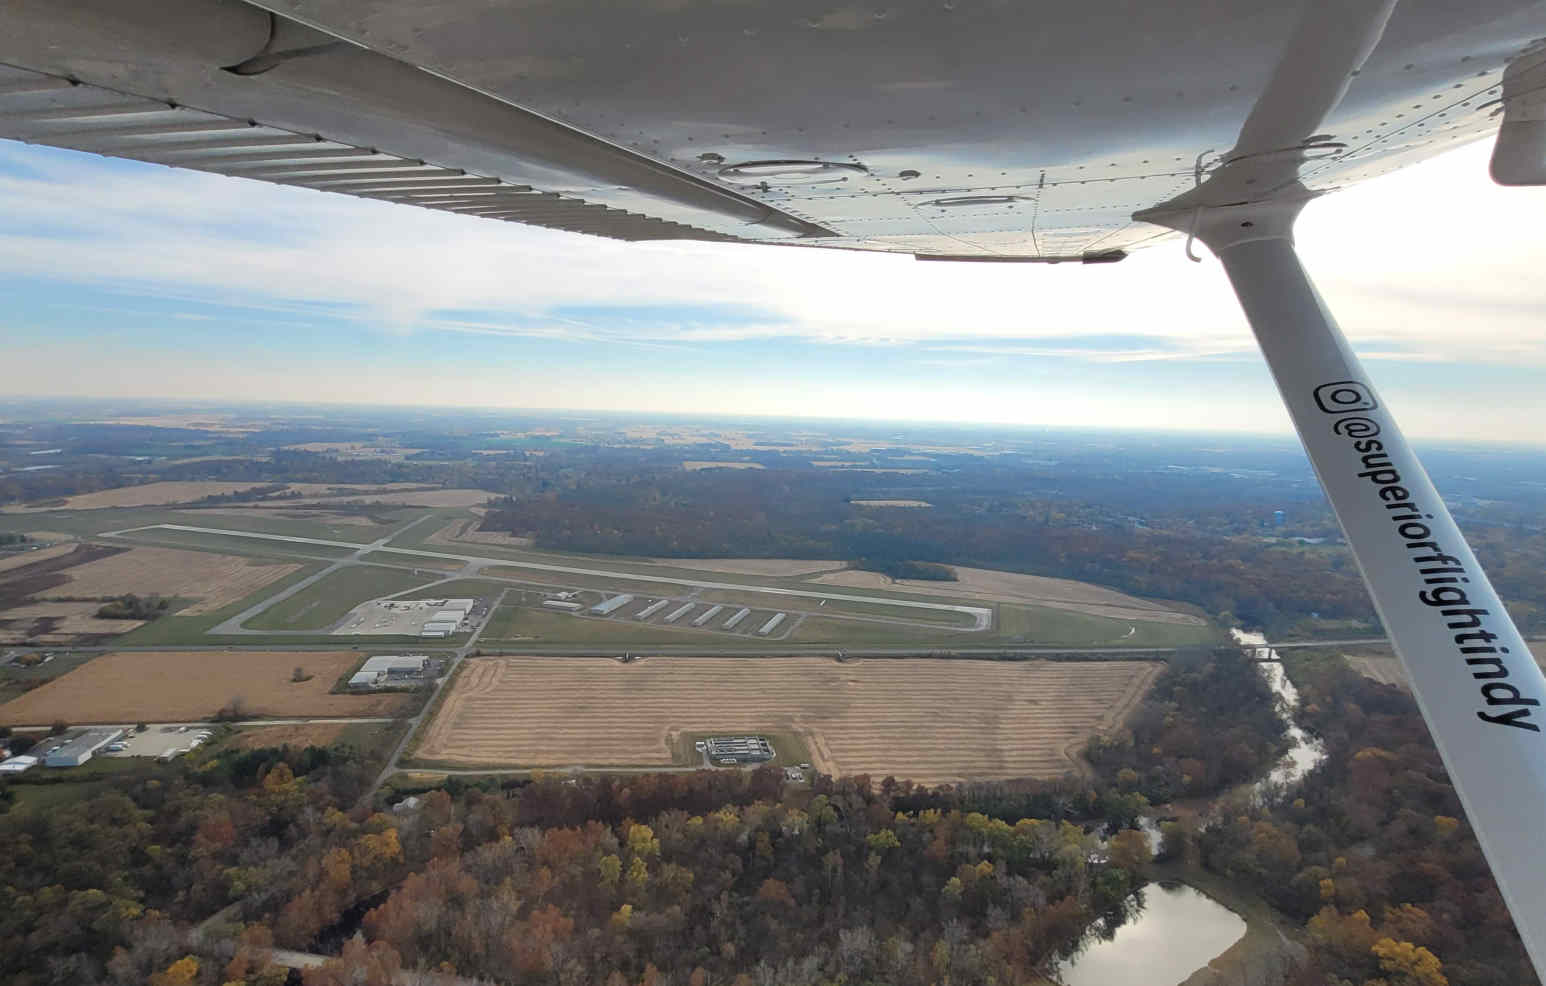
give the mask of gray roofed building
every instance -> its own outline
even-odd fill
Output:
[[[384,672],[361,670],[352,675],[348,682],[348,687],[352,689],[371,688],[378,686],[384,678]]]
[[[360,667],[361,672],[383,673],[392,677],[417,675],[423,673],[428,658],[424,655],[410,655],[404,656],[382,655],[368,658]]]
[[[122,736],[124,729],[92,729],[83,731],[64,744],[52,750],[45,755],[43,762],[46,767],[71,767],[78,766],[90,760],[96,751]]]

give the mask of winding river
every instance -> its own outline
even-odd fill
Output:
[[[1136,893],[1138,912],[1108,939],[1101,939],[1099,926],[1090,930],[1092,940],[1081,953],[1057,967],[1056,979],[1065,986],[1176,986],[1239,940],[1247,932],[1245,920],[1199,891],[1182,884],[1149,885]],[[1279,763],[1256,785],[1259,791],[1275,790],[1295,783],[1326,756],[1321,743],[1304,732],[1293,720],[1300,696],[1263,635],[1234,629],[1230,632],[1240,646],[1251,648],[1261,673],[1279,700],[1292,746]],[[1142,818],[1142,827],[1155,845],[1159,828],[1152,819]]]

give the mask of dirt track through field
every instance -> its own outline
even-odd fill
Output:
[[[256,564],[248,558],[203,552],[151,547],[134,547],[126,552],[68,569],[69,583],[39,593],[41,598],[120,596],[127,593],[198,599],[195,603],[179,611],[180,616],[197,615],[216,611],[301,568],[296,564]]]
[[[44,724],[59,720],[74,723],[156,721],[193,721],[210,716],[239,697],[244,716],[322,716],[365,717],[393,715],[407,697],[400,694],[350,695],[329,693],[339,676],[362,660],[358,652],[171,651],[167,652],[123,652],[104,655],[0,707],[0,724]],[[300,683],[290,680],[297,665],[312,677]]]
[[[534,766],[670,766],[669,737],[683,732],[732,731],[796,732],[805,736],[819,769],[834,774],[894,775],[929,784],[967,780],[1057,776],[1076,767],[1068,754],[1094,732],[1114,727],[1141,697],[1163,665],[1151,662],[988,662],[940,660],[873,660],[840,664],[826,658],[652,658],[626,665],[605,658],[515,658],[469,659],[415,755],[421,760],[458,764]]]

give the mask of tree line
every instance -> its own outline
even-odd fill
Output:
[[[1237,800],[1224,805],[1197,835],[1197,848],[1208,867],[1257,891],[1279,909],[1304,922],[1312,960],[1295,983],[1364,986],[1525,986],[1538,982],[1433,743],[1410,695],[1354,673],[1338,656],[1303,656],[1287,659],[1301,698],[1298,722],[1325,743],[1325,760],[1284,797]]]

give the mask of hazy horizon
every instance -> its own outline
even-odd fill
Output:
[[[636,409],[566,408],[398,403],[377,404],[349,401],[224,400],[216,398],[169,398],[149,396],[99,397],[57,394],[29,396],[0,396],[0,424],[28,421],[26,416],[13,416],[7,409],[62,404],[77,422],[96,415],[90,404],[124,405],[113,409],[118,417],[135,417],[130,411],[313,412],[348,410],[362,413],[421,412],[437,415],[509,416],[564,421],[617,419],[637,423],[667,422],[729,429],[739,426],[766,428],[781,425],[830,433],[845,429],[879,431],[892,428],[913,430],[911,434],[890,436],[905,441],[927,437],[931,429],[944,433],[970,431],[1005,437],[1045,435],[1059,437],[1078,435],[1186,440],[1218,440],[1282,445],[1303,452],[1295,434],[1156,427],[1076,425],[954,420],[690,411],[677,412]],[[1474,447],[1512,449],[1546,453],[1546,437],[1532,440],[1442,439],[1419,440],[1428,446],[1458,448]],[[354,422],[333,423],[339,428],[358,426]],[[101,413],[111,416],[105,406]]]

